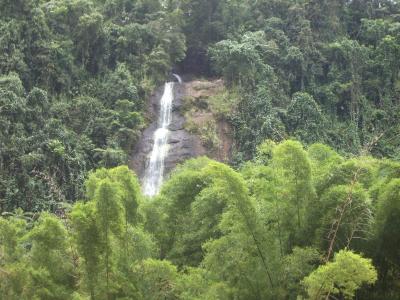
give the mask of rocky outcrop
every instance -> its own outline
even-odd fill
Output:
[[[169,147],[168,155],[165,160],[165,174],[167,174],[178,164],[190,158],[206,154],[199,146],[198,138],[190,134],[184,129],[185,121],[181,111],[183,102],[182,98],[185,94],[185,83],[181,84],[176,83],[174,87],[174,98],[172,114],[172,121],[169,127],[170,133],[168,141]],[[158,117],[160,109],[160,104],[159,102],[165,87],[162,86],[151,96],[148,109],[149,116],[154,120],[149,127],[145,129],[136,147],[129,163],[131,168],[135,171],[139,178],[143,179],[145,171],[149,162],[149,157],[153,148],[153,136],[158,126]]]
[[[200,144],[201,151],[205,152],[207,156],[218,161],[229,163],[231,158],[233,141],[232,134],[232,128],[226,118],[230,113],[226,111],[224,116],[214,110],[218,106],[215,102],[215,96],[221,96],[226,90],[224,86],[224,82],[220,79],[217,80],[194,80],[187,83],[185,88],[186,108],[185,116],[187,120],[186,128],[190,130],[191,134],[196,136]],[[215,141],[210,146],[210,135],[214,136]],[[232,111],[235,109],[231,107]]]
[[[185,108],[186,98],[189,97],[198,101],[216,92],[221,82],[214,83],[214,84],[203,81],[193,81],[180,84],[176,83],[174,87],[174,98],[172,114],[172,121],[169,127],[170,133],[168,141],[169,147],[168,155],[165,160],[165,173],[166,175],[179,164],[190,158],[206,155],[212,158],[224,161],[229,159],[232,143],[230,137],[230,127],[226,122],[219,120],[217,129],[219,137],[221,141],[219,149],[207,149],[198,135],[190,133],[186,130]],[[160,86],[150,98],[148,109],[149,118],[154,120],[148,128],[144,130],[142,136],[138,142],[130,161],[130,166],[135,172],[142,180],[145,172],[153,146],[153,135],[158,126],[158,117],[160,109],[160,100],[165,86]],[[199,112],[197,120],[207,120],[212,117],[206,111]],[[201,127],[201,121],[198,123]]]

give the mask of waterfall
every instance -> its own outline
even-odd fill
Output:
[[[173,76],[177,79],[179,84],[183,84],[181,83],[183,82],[180,76],[176,74],[173,74]]]
[[[164,168],[164,160],[168,153],[168,137],[169,133],[168,126],[170,125],[172,117],[172,103],[174,99],[174,82],[167,82],[165,85],[164,92],[160,101],[160,106],[159,127],[154,134],[154,145],[150,157],[149,164],[146,170],[144,180],[144,194],[148,196],[153,196],[157,194],[163,182]],[[182,80],[178,74],[173,74],[180,84]]]

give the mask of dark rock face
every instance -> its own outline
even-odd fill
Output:
[[[169,148],[168,155],[165,160],[165,177],[178,164],[190,158],[191,158],[206,154],[198,138],[190,134],[184,129],[185,119],[182,114],[182,99],[185,94],[185,83],[181,84],[176,83],[174,87],[174,98],[172,112],[172,119],[171,124],[169,127],[170,132],[168,140]],[[153,140],[153,135],[158,127],[158,120],[160,109],[160,100],[164,90],[164,86],[161,86],[150,99],[148,109],[149,113],[152,117],[153,123],[144,131],[140,140],[139,140],[129,163],[130,167],[134,170],[141,180],[142,180],[149,162],[149,157],[153,148],[154,138]]]

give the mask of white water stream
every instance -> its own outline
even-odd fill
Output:
[[[164,161],[168,153],[168,141],[169,131],[168,127],[172,120],[172,105],[174,98],[174,82],[167,82],[165,85],[164,92],[160,101],[160,106],[159,127],[154,134],[154,145],[150,156],[149,163],[145,173],[144,182],[144,194],[148,196],[153,196],[157,194],[163,182],[164,170]],[[173,74],[180,84],[183,82],[179,75]]]

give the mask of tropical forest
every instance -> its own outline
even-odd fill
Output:
[[[382,300],[400,300],[400,0],[0,0],[0,300]]]

